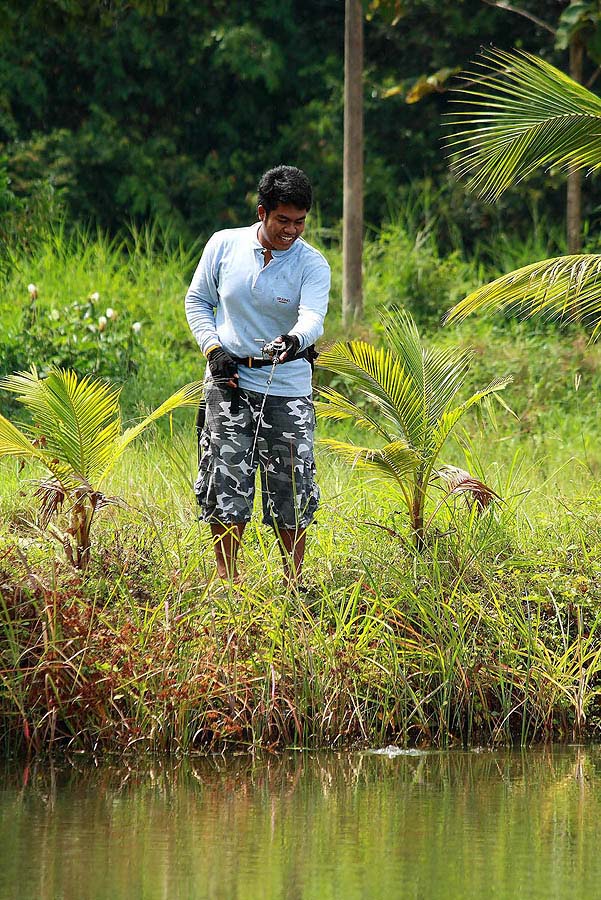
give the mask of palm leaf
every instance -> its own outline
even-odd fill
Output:
[[[357,427],[376,431],[388,442],[392,441],[392,437],[374,416],[370,415],[368,411],[362,408],[332,388],[324,387],[319,389],[319,394],[324,400],[315,400],[315,407],[317,414],[320,419],[337,421],[352,420]]]
[[[396,436],[405,439],[415,446],[419,446],[423,436],[423,397],[416,389],[413,379],[404,369],[396,354],[389,350],[379,349],[363,341],[352,341],[345,343],[337,343],[320,354],[319,361],[320,366],[350,379],[352,386],[376,406],[380,417],[393,426]]]
[[[401,484],[409,476],[413,475],[422,458],[404,441],[394,441],[381,448],[374,449],[332,439],[323,439],[318,442],[334,452],[348,463],[354,466],[374,471],[378,474]]]
[[[121,422],[118,402],[119,390],[89,376],[79,379],[73,371],[53,369],[42,380],[34,368],[29,372],[21,372],[2,379],[0,387],[16,394],[18,400],[26,406],[33,415],[37,431],[44,435],[48,454],[61,460],[84,480],[93,479],[104,468],[114,452],[115,443],[121,431]]]
[[[362,342],[338,343],[319,358],[322,366],[350,378],[351,385],[374,403],[366,413],[354,399],[347,398],[330,388],[323,389],[322,395],[328,401],[319,405],[320,417],[352,421],[384,435],[389,432],[390,422],[400,433],[382,447],[375,449],[331,439],[319,442],[354,466],[369,470],[395,483],[400,489],[409,514],[416,547],[424,547],[424,510],[430,478],[442,445],[463,414],[473,405],[500,391],[512,379],[498,378],[460,404],[452,407],[465,380],[473,351],[425,348],[421,343],[418,331],[410,315],[401,310],[385,312],[382,319],[390,350],[378,350]]]
[[[465,401],[453,409],[444,413],[431,431],[431,443],[429,447],[429,460],[432,467],[445,442],[459,421],[470,408],[505,388],[513,380],[512,375],[493,379],[486,387],[474,393]]]
[[[601,99],[544,60],[525,52],[496,50],[484,51],[474,71],[468,73],[476,85],[457,90],[463,97],[455,101],[461,108],[450,115],[449,124],[454,133],[446,140],[452,155],[453,170],[460,176],[468,178],[468,187],[485,199],[495,201],[508,187],[525,179],[537,169],[555,167],[561,170],[578,169],[598,170],[601,166]]]
[[[197,381],[185,385],[173,394],[143,420],[135,425],[125,430],[116,442],[112,456],[99,478],[99,483],[103,481],[130,443],[134,440],[151,424],[163,416],[183,406],[192,406],[197,407],[199,402],[203,395],[204,389],[203,383]]]
[[[445,321],[462,320],[475,311],[505,310],[528,317],[542,313],[548,317],[598,326],[601,316],[601,254],[573,255],[539,261],[520,268],[476,289],[452,308],[445,316]]]
[[[446,347],[437,349],[424,347],[415,323],[408,313],[400,309],[394,309],[385,313],[381,318],[382,324],[389,343],[399,356],[405,369],[410,375],[414,389],[420,398],[422,418],[422,437],[416,444],[423,445],[424,437],[444,412],[464,383],[473,355],[473,350],[453,350]]]
[[[400,392],[403,373],[400,363],[390,351],[376,347],[363,341],[337,342],[320,353],[318,361],[319,366],[352,379],[355,387],[366,397],[379,405],[393,422],[396,418],[396,401]]]
[[[8,420],[0,414],[0,457],[7,456],[12,456],[26,458],[44,459],[44,453],[37,447],[33,443],[27,436]]]
[[[454,494],[471,494],[471,501],[475,502],[480,510],[485,509],[494,498],[501,500],[502,498],[490,487],[467,471],[457,467],[448,465],[443,465],[433,474],[445,483],[447,490],[444,499]]]
[[[190,383],[177,391],[141,422],[121,434],[121,417],[119,407],[119,390],[89,376],[79,379],[74,372],[53,368],[46,378],[41,379],[33,367],[30,372],[16,373],[0,380],[0,387],[16,394],[18,400],[26,406],[34,417],[36,432],[44,435],[44,449],[38,448],[31,439],[0,415],[0,455],[11,455],[36,458],[46,466],[60,482],[62,487],[70,491],[82,488],[91,491],[106,477],[128,445],[146,428],[157,419],[181,406],[197,406],[204,388],[201,382]]]
[[[74,473],[70,466],[63,461],[57,459],[55,455],[46,448],[39,446],[2,415],[0,415],[0,458],[4,456],[11,456],[23,459],[34,459],[38,461],[48,469],[60,483],[65,490],[72,490],[77,488],[82,482],[80,477]]]
[[[67,493],[64,489],[63,485],[56,479],[51,479],[40,482],[35,492],[40,504],[40,525],[43,529],[47,527],[51,519],[60,509],[63,505],[67,497]]]

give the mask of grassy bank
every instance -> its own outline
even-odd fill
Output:
[[[127,505],[104,510],[97,519],[92,563],[84,577],[68,568],[56,543],[37,527],[32,468],[0,463],[0,573],[1,621],[0,746],[7,752],[66,746],[81,748],[221,749],[241,744],[273,747],[397,743],[420,744],[492,744],[600,736],[601,710],[599,471],[601,466],[595,415],[601,359],[579,333],[501,322],[469,322],[454,331],[430,328],[431,340],[475,346],[474,384],[510,371],[516,380],[504,397],[519,418],[498,407],[494,419],[472,417],[443,461],[470,468],[504,498],[479,517],[460,498],[441,504],[434,493],[427,513],[432,518],[426,551],[415,554],[398,498],[374,479],[361,477],[320,451],[319,466],[323,504],[311,532],[305,579],[308,592],[297,598],[283,591],[280,560],[271,535],[258,521],[247,530],[244,547],[245,584],[234,590],[212,581],[212,549],[197,519],[191,489],[195,463],[191,414],[184,412],[125,457],[106,492],[123,497]],[[37,321],[59,322],[64,308],[98,293],[92,326],[105,305],[118,311],[117,323],[143,322],[123,398],[132,417],[199,372],[199,359],[182,319],[181,298],[193,259],[151,241],[131,254],[88,240],[74,249],[63,240],[25,272],[24,260],[3,289],[1,302],[14,332],[29,299],[27,283],[38,285]],[[422,264],[414,258],[398,266],[402,232],[367,248],[368,317],[365,332],[377,334],[369,316],[379,303],[404,299]],[[457,256],[434,263],[430,246],[429,269],[439,277],[440,311],[484,266]],[[110,360],[115,347],[102,345],[102,332],[88,332],[100,347],[99,360]],[[329,337],[340,335],[336,285]],[[338,260],[331,250],[337,284]]]

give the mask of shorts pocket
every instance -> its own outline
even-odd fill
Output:
[[[198,441],[199,463],[197,478],[194,485],[194,490],[198,503],[204,511],[206,511],[209,488],[213,471],[212,458],[210,451],[210,436],[207,431],[203,431]]]
[[[311,523],[318,508],[320,497],[320,489],[316,482],[316,468],[314,456],[312,454],[304,460],[303,475],[303,486],[301,500],[298,511],[300,527],[304,528]]]

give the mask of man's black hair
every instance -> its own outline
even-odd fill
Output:
[[[268,214],[274,210],[279,204],[291,205],[300,210],[310,210],[312,202],[312,189],[310,181],[303,171],[293,166],[280,165],[265,172],[258,183],[258,203],[263,206]]]

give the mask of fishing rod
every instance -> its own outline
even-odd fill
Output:
[[[265,386],[266,388],[260,409],[251,452],[250,465],[253,462],[260,429],[263,419],[263,415],[266,401],[275,371],[276,367],[280,362],[280,355],[286,350],[286,345],[284,341],[280,340],[275,340],[266,343],[261,339],[255,339],[262,344],[261,351],[263,359],[271,359],[272,363],[268,378]]]

